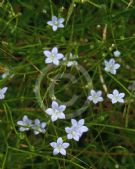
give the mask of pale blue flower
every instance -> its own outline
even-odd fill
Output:
[[[110,73],[115,75],[117,70],[118,68],[119,70],[120,64],[116,63],[114,59],[111,59],[108,61],[105,60],[104,62],[105,66],[104,70],[105,68],[105,71],[110,72]]]
[[[66,150],[65,149],[69,147],[70,144],[66,142],[63,142],[63,140],[60,136],[57,140],[57,142],[52,142],[49,144],[53,147],[54,151],[53,149],[53,155],[56,155],[60,153],[61,154],[65,156],[66,154]]]
[[[24,115],[22,120],[17,122],[18,125],[21,126],[19,129],[21,132],[28,131],[32,126],[32,120],[27,117],[27,115]]]
[[[112,91],[114,92],[112,94],[108,94],[107,96],[110,100],[111,98],[111,100],[113,104],[118,102],[123,103],[124,103],[124,99],[123,98],[125,95],[125,93],[118,93],[120,92],[116,89]]]
[[[55,31],[59,28],[64,28],[63,21],[64,23],[64,18],[57,18],[56,16],[52,16],[52,20],[47,22],[48,25],[52,26],[53,31]]]
[[[5,98],[5,94],[8,88],[7,87],[3,87],[5,88],[0,89],[0,100],[4,99]]]
[[[10,74],[10,73],[9,69],[6,69],[4,73],[3,73],[1,77],[4,79],[5,78],[10,77],[8,78],[13,78],[14,76],[14,74]]]
[[[84,119],[82,119],[78,121],[74,120],[76,119],[71,119],[72,126],[70,127],[66,127],[65,130],[67,134],[67,138],[70,139],[74,139],[75,141],[79,141],[79,140],[83,133],[88,131],[88,129],[85,125],[84,127]]]
[[[34,125],[33,123],[32,128],[34,131],[35,136],[36,135],[40,133],[45,133],[46,129],[45,131],[46,123],[44,122],[40,122],[40,120],[38,119],[36,119]]]
[[[45,59],[45,63],[50,64],[48,63],[53,63],[53,64],[58,66],[59,64],[59,60],[63,58],[65,56],[61,53],[58,53],[58,49],[59,48],[55,47],[50,51],[46,50],[43,52],[44,54],[47,58]]]
[[[103,101],[102,92],[103,91],[99,91],[91,90],[90,93],[89,97],[88,95],[88,100],[94,102],[92,103],[97,104],[98,102],[102,102]]]
[[[60,105],[60,107],[56,101],[53,101],[52,104],[52,108],[48,108],[45,112],[52,117],[51,118],[51,119],[53,122],[57,120],[58,119],[65,119],[65,114],[63,112],[65,111],[66,107],[65,105]]]
[[[121,52],[117,50],[113,52],[113,53],[115,57],[119,57],[121,54]]]

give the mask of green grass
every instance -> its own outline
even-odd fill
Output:
[[[4,79],[0,78],[0,88],[7,86],[8,88],[5,99],[0,101],[0,169],[50,169],[48,168],[57,169],[114,169],[118,167],[121,169],[135,169],[135,112],[134,108],[135,104],[135,93],[127,88],[135,79],[135,2],[131,0],[59,0],[28,0],[13,0],[15,1],[6,0],[0,2],[0,71],[1,75],[8,69],[10,74],[14,74],[13,78],[8,77]],[[70,146],[67,150],[67,156],[53,156],[53,150],[49,143],[61,136],[66,140],[66,134],[64,130],[65,126],[70,126],[70,119],[63,120],[59,120],[54,123],[50,122],[50,117],[46,115],[43,109],[50,107],[51,101],[57,97],[61,103],[68,102],[73,96],[77,96],[74,104],[68,106],[66,112],[67,117],[74,114],[78,120],[84,117],[86,126],[89,127],[89,131],[81,137],[80,142],[70,141]],[[66,68],[66,66],[62,66],[55,67],[49,66],[44,62],[45,58],[43,54],[43,50],[47,49],[51,50],[56,45],[65,56],[72,52],[78,55],[77,61],[83,69],[81,72],[79,68]],[[28,115],[29,118],[34,119],[38,118],[42,121],[48,122],[46,133],[35,136],[33,132],[21,133],[17,125],[17,121],[22,119],[23,115]],[[105,72],[103,63],[105,59],[108,60],[113,57],[113,51],[118,49],[121,53],[121,56],[115,60],[122,65],[115,76]],[[88,106],[84,105],[91,88],[103,91],[104,102],[96,105],[89,102]],[[114,88],[126,94],[124,104],[112,104],[106,96],[107,93],[111,93]],[[51,15],[54,15],[65,18],[65,29],[59,29],[55,32],[52,31],[51,27],[47,25],[47,21],[51,20]],[[84,111],[79,115],[75,113],[84,106]],[[35,85],[38,89],[36,96],[34,91]],[[55,80],[53,78],[59,74],[59,79]],[[70,79],[65,78],[67,73]],[[54,93],[52,91],[54,83]]]

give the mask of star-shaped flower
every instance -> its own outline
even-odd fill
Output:
[[[65,119],[65,114],[62,112],[65,111],[66,107],[65,105],[60,105],[60,107],[56,101],[53,101],[52,104],[52,108],[48,108],[45,112],[52,117],[51,118],[51,119],[53,122],[57,120],[58,119]]]
[[[113,89],[113,94],[108,94],[107,96],[110,100],[111,98],[111,100],[113,104],[118,102],[123,103],[124,103],[124,99],[123,98],[125,95],[125,93],[119,93],[119,92],[116,88],[114,91]]]
[[[48,25],[52,26],[53,31],[55,31],[59,28],[64,28],[63,21],[64,23],[64,18],[57,18],[56,16],[52,16],[52,20],[47,22]]]
[[[121,52],[117,50],[113,52],[113,53],[115,57],[119,57],[121,54]]]
[[[21,132],[27,131],[31,128],[29,127],[32,127],[32,120],[31,120],[25,115],[24,115],[22,120],[17,122],[18,125],[21,126],[19,129]]]
[[[106,71],[111,73],[115,75],[117,70],[118,68],[119,70],[120,64],[116,63],[114,59],[110,59],[109,61],[104,60],[106,61],[104,61],[105,65],[105,69],[104,67],[105,71]]]
[[[46,129],[45,131],[46,123],[44,122],[41,123],[39,119],[36,119],[35,122],[32,127],[34,131],[35,136],[36,135],[40,133],[45,133]]]
[[[5,94],[8,88],[7,87],[3,87],[5,88],[0,89],[0,100],[4,99],[5,98]]]
[[[102,102],[103,101],[102,92],[103,91],[98,91],[96,92],[95,90],[91,90],[90,93],[89,97],[88,95],[88,100],[93,102],[95,104],[99,103],[97,102]]]
[[[50,145],[54,148],[53,153],[53,155],[57,155],[59,153],[65,156],[66,154],[66,150],[65,149],[69,147],[70,144],[66,142],[63,142],[63,140],[60,136],[57,140],[57,142],[51,142]]]
[[[43,52],[45,56],[47,56],[46,60],[45,58],[45,63],[49,64],[47,63],[53,63],[55,65],[59,65],[59,60],[63,58],[65,56],[61,53],[58,53],[58,49],[59,48],[55,47],[50,51],[46,50]]]
[[[65,130],[67,134],[67,138],[70,139],[74,139],[75,141],[79,141],[79,140],[83,133],[88,131],[88,129],[85,125],[84,127],[84,119],[82,119],[78,121],[74,120],[76,119],[71,119],[71,122],[72,126],[70,127],[66,127]]]

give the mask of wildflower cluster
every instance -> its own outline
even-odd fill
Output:
[[[33,130],[35,135],[40,134],[38,133],[43,133],[43,135],[46,131],[46,129],[45,128],[47,124],[44,122],[40,122],[40,120],[39,119],[35,119],[34,123],[31,122],[33,121],[26,116],[28,115],[24,115],[22,119],[23,120],[18,121],[17,123],[20,128],[19,127],[20,132],[24,132],[26,131]],[[84,119],[79,120],[78,123],[75,119],[71,119],[72,126],[70,127],[65,127],[65,130],[67,134],[67,139],[73,139],[78,142],[83,133],[88,131],[88,129],[85,125],[84,127]],[[53,122],[59,119],[65,119],[65,115],[64,112],[66,108],[66,106],[64,105],[60,105],[60,107],[56,101],[53,101],[52,104],[52,108],[49,108],[45,110],[46,113],[51,116],[51,118],[52,122]],[[56,154],[61,153],[62,155],[66,155],[66,151],[65,149],[69,147],[70,144],[66,142],[64,143],[62,138],[60,136],[57,140],[57,142],[51,142],[50,145],[54,148],[53,153],[54,155],[58,155]]]
[[[105,60],[104,62],[105,66],[104,70],[107,72],[108,72],[114,75],[117,73],[117,69],[121,68],[120,67],[120,64],[116,63],[115,59],[111,58],[109,61]],[[115,51],[113,52],[115,53],[113,53],[115,57],[119,57],[121,53],[117,50]]]
[[[33,124],[32,122],[33,121],[26,116],[28,115],[24,115],[22,119],[23,120],[18,121],[17,124],[21,127],[19,129],[21,132],[28,131],[31,129],[33,130],[35,135],[39,134],[40,133],[45,133],[46,129],[45,131],[46,123],[44,122],[40,122],[40,120],[39,119],[35,119]]]
[[[88,129],[85,125],[84,127],[84,119],[79,120],[78,123],[75,119],[71,119],[72,126],[70,127],[66,127],[65,130],[67,134],[67,139],[74,139],[75,141],[79,141],[79,140],[83,133],[88,131]],[[52,122],[53,122],[59,119],[65,119],[65,115],[64,112],[66,109],[66,105],[60,105],[60,107],[56,101],[52,101],[52,103],[51,108],[46,109],[45,111],[49,116],[50,114],[51,118]],[[69,148],[69,143],[63,143],[63,141],[61,137],[60,136],[57,140],[57,142],[53,142],[49,144],[54,148],[53,154],[55,155],[59,153],[63,154],[61,155],[66,155],[66,150],[65,150],[68,146]]]
[[[70,53],[68,58],[68,56],[58,52],[58,48],[57,47],[53,47],[51,51],[49,50],[44,50],[44,55],[46,56],[45,61],[46,64],[54,64],[55,66],[59,66],[61,61],[63,61],[67,67],[76,66],[78,65],[78,63],[75,59],[78,57]],[[23,132],[31,130],[33,131],[36,136],[40,133],[44,134],[46,131],[46,127],[47,123],[46,122],[42,122],[38,119],[33,120],[29,119],[27,115],[24,115],[22,119],[23,120],[18,121],[17,124],[19,127],[19,132]],[[71,119],[71,126],[65,127],[65,131],[67,135],[67,139],[70,140],[72,139],[76,141],[79,141],[81,137],[84,133],[88,131],[88,127],[84,126],[85,120],[81,118],[78,122],[76,119]],[[55,121],[65,119],[66,117],[64,112],[66,111],[66,105],[59,105],[56,101],[52,101],[51,107],[47,108],[45,111],[46,114],[50,116],[52,122],[54,123]],[[71,145],[67,142],[64,142],[63,138],[62,137],[58,137],[56,142],[51,142],[50,145],[53,149],[53,154],[55,155],[59,154],[66,155],[66,149]],[[118,72],[116,70],[120,68],[120,64],[116,63],[115,59],[111,57],[111,59],[107,61],[106,59],[104,62],[105,66],[104,70],[114,75]],[[111,93],[107,94],[107,97],[111,100],[112,104],[117,103],[117,102],[124,103],[124,99],[123,99],[125,95],[124,93],[119,93],[118,89],[114,89],[111,95]],[[90,94],[87,98],[87,99],[95,104],[99,103],[104,101],[101,90],[97,91],[92,89],[90,92]],[[64,28],[63,24],[64,20],[63,18],[58,18],[55,16],[53,16],[51,21],[46,22],[48,25],[52,26],[53,31],[57,31],[58,28]],[[4,99],[5,98],[5,94],[7,90],[7,87],[3,87],[5,88],[0,89],[0,99]],[[121,53],[117,50],[113,53],[114,57],[119,57]],[[3,78],[8,75],[3,75],[4,76]]]
[[[112,94],[107,94],[107,96],[111,101],[113,104],[118,102],[123,103],[124,103],[124,99],[123,98],[125,95],[125,93],[118,93],[120,92],[116,89],[114,89]],[[99,103],[97,102],[102,102],[103,101],[102,92],[103,91],[98,91],[96,92],[95,90],[91,90],[90,93],[89,97],[88,95],[88,100],[91,101],[95,104]]]

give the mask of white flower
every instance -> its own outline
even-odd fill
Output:
[[[105,65],[105,69],[104,67],[105,71],[106,71],[111,73],[115,75],[116,74],[116,70],[120,67],[120,64],[116,63],[114,59],[110,59],[109,61],[104,60],[106,61],[104,61]]]
[[[65,111],[66,107],[65,105],[60,105],[60,107],[56,101],[53,101],[52,104],[52,108],[48,108],[45,112],[52,117],[51,118],[51,119],[53,122],[57,120],[58,119],[65,119],[65,114],[62,112]]]
[[[123,98],[125,95],[125,93],[119,93],[119,92],[116,88],[114,91],[113,89],[113,94],[108,94],[107,96],[110,100],[111,98],[111,100],[113,104],[118,102],[123,103],[124,103],[124,99]]]
[[[41,123],[39,119],[37,119],[36,118],[35,123],[32,127],[34,130],[34,134],[36,135],[40,133],[45,133],[46,129],[45,131],[46,123],[44,122]]]
[[[117,50],[113,52],[113,53],[115,57],[119,57],[121,54],[121,52]]]
[[[4,72],[1,77],[3,78],[3,79],[8,77],[9,75],[9,78],[13,78],[14,76],[14,74],[10,74],[9,70],[7,70],[6,72],[5,70],[5,74]]]
[[[45,58],[45,63],[49,64],[47,63],[53,63],[55,65],[59,65],[59,60],[63,58],[65,56],[61,53],[58,53],[58,49],[59,48],[55,47],[50,51],[46,50],[43,52],[45,56],[47,56],[46,60]]]
[[[52,26],[53,31],[55,31],[59,28],[64,28],[63,21],[64,23],[64,18],[57,18],[56,16],[52,16],[52,20],[47,22],[48,25]]]
[[[5,88],[0,89],[0,100],[4,99],[5,98],[5,94],[8,88],[7,87],[3,87]]]
[[[83,133],[88,131],[88,129],[85,125],[84,127],[84,119],[82,119],[78,121],[74,120],[76,119],[71,119],[72,126],[70,127],[66,127],[65,130],[67,134],[67,138],[70,139],[74,139],[75,141],[79,141],[79,140]]]
[[[24,115],[22,120],[17,122],[18,125],[21,126],[19,130],[22,132],[24,131],[28,131],[32,125],[32,120],[31,120],[25,115]]]
[[[78,62],[76,61],[69,61],[68,60],[67,67],[76,66],[78,65]]]
[[[8,75],[9,77],[9,71],[6,71],[6,72],[2,74],[2,77],[3,79],[7,77]]]
[[[96,92],[95,90],[91,90],[90,93],[89,97],[88,95],[88,100],[91,101],[93,101],[94,104],[98,104],[96,103],[101,102],[103,101],[102,92],[103,91],[98,91]]]
[[[67,60],[66,56],[65,58],[64,56],[63,60],[67,62],[66,63],[67,67],[76,66],[78,65],[78,62],[72,59],[74,59],[78,56],[71,54],[73,53],[70,53],[68,61]]]
[[[65,149],[69,147],[70,144],[66,142],[63,142],[62,138],[60,136],[57,140],[57,142],[51,142],[50,145],[54,148],[53,153],[53,155],[58,155],[56,154],[60,153],[65,156],[66,154],[66,150]]]

